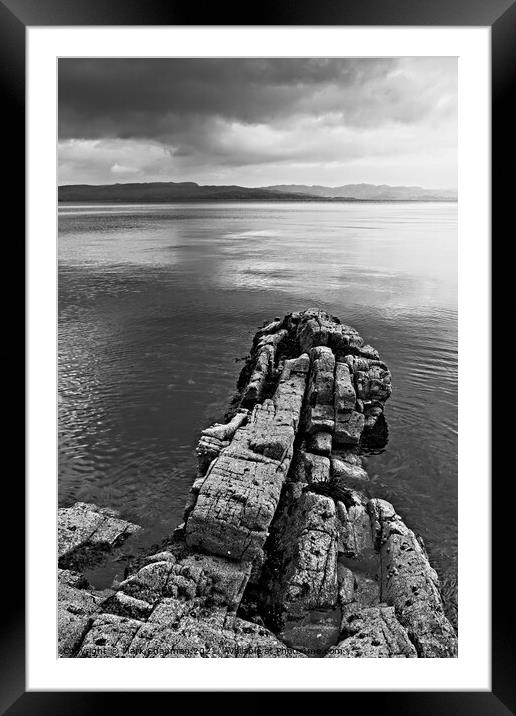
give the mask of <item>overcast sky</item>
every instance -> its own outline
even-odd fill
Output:
[[[202,184],[235,184],[251,186],[287,183],[338,185],[352,183],[419,185],[430,188],[455,188],[457,184],[457,59],[453,58],[347,59],[59,59],[59,184],[158,181],[195,181]]]

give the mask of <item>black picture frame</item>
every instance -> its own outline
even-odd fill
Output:
[[[17,153],[10,164],[4,198],[17,217],[25,216],[25,52],[26,28],[30,26],[111,25],[283,25],[491,26],[492,44],[492,237],[498,236],[498,244],[493,242],[492,259],[496,257],[494,249],[498,245],[500,253],[504,234],[511,231],[513,183],[504,178],[503,169],[507,166],[514,172],[514,128],[516,124],[511,104],[516,64],[516,4],[510,0],[389,0],[319,0],[315,3],[264,0],[257,6],[238,8],[205,2],[189,3],[177,0],[0,0],[0,83],[2,95],[4,136]],[[342,708],[372,708],[403,715],[485,714],[505,716],[516,711],[515,687],[516,655],[514,648],[514,608],[506,569],[512,571],[509,550],[513,540],[510,516],[506,516],[508,481],[500,477],[492,481],[492,692],[346,692]],[[9,530],[9,547],[4,550],[4,575],[9,580],[3,591],[10,597],[0,638],[0,710],[11,715],[39,713],[52,714],[104,713],[122,708],[123,693],[25,692],[25,655],[24,566],[23,559],[24,531],[21,517]],[[24,485],[21,477],[15,482],[10,474],[10,504],[18,506],[17,516],[24,512]],[[160,694],[130,693],[133,708],[149,708],[149,697]],[[492,309],[504,305],[507,284],[500,282],[503,288],[492,297]],[[494,432],[500,445],[508,426],[493,417]],[[211,709],[218,706],[212,699],[223,694],[210,694]],[[18,217],[19,232],[24,224]]]

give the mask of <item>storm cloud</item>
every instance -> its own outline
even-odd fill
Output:
[[[297,182],[332,184],[363,181],[374,183],[406,183],[445,188],[456,186],[457,58],[241,59],[88,59],[60,59],[59,64],[59,183],[108,183],[118,181],[191,181],[256,185]]]

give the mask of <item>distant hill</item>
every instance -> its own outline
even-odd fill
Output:
[[[417,186],[399,186],[362,184],[349,184],[337,187],[329,187],[317,185],[278,185],[265,187],[274,192],[305,194],[317,197],[385,201],[400,200],[421,201],[436,201],[440,200],[457,201],[457,192],[453,190],[441,190],[427,189]]]
[[[299,201],[307,199],[294,193],[272,192],[265,189],[234,186],[201,186],[193,182],[186,182],[176,183],[172,182],[158,183],[128,183],[108,185],[68,185],[60,186],[58,190],[59,201],[78,202],[86,201],[97,202],[123,202],[132,203],[188,201],[235,201],[250,200],[254,201],[289,200]]]
[[[63,185],[58,188],[58,197],[60,202],[153,203],[200,201],[406,201],[431,201],[436,200],[455,201],[456,197],[453,192],[428,190],[417,187],[391,187],[386,185],[378,186],[363,184],[334,187],[296,185],[284,185],[254,188],[235,186],[200,185],[194,182],[152,182],[148,183],[122,183],[107,185]]]

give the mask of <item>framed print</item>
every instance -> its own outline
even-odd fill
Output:
[[[502,606],[501,572],[509,521],[497,509],[507,486],[491,481],[490,294],[491,226],[501,232],[510,190],[497,171],[511,152],[508,105],[514,61],[514,5],[507,1],[469,9],[465,3],[359,4],[258,8],[254,17],[167,3],[1,3],[6,138],[26,150],[26,161],[13,161],[10,200],[20,203],[25,179],[28,386],[26,516],[26,600],[3,637],[7,713],[92,711],[102,691],[108,705],[123,692],[338,691],[407,713],[509,713],[514,707],[509,609]]]

